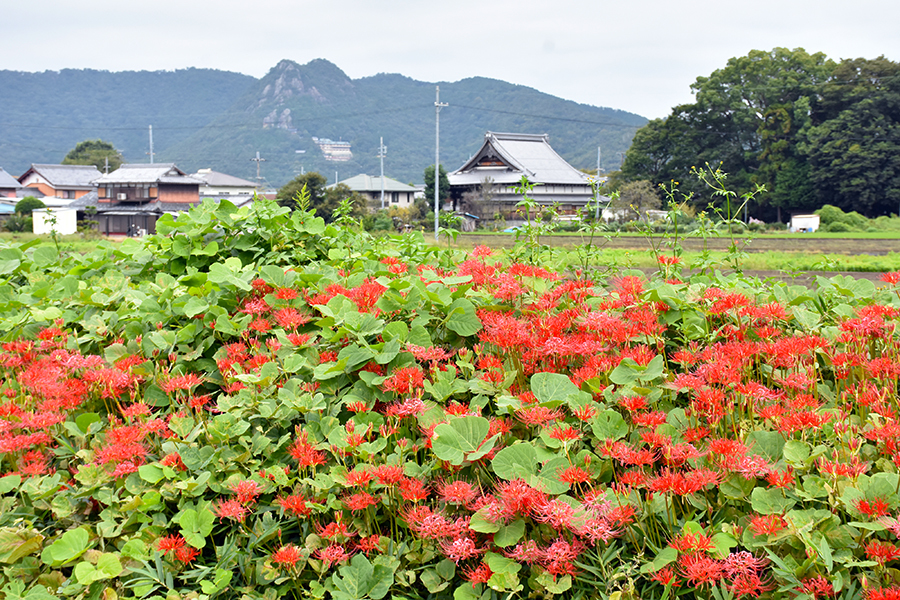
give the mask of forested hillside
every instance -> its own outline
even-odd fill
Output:
[[[225,110],[257,80],[252,77],[237,73],[204,69],[146,72],[117,72],[69,69],[56,72],[30,73],[0,70],[0,166],[16,175],[25,171],[31,163],[59,163],[79,141],[100,138],[112,142],[129,162],[149,162],[148,126],[153,125],[155,151],[174,145],[210,122]]]
[[[173,161],[186,170],[208,167],[251,179],[256,177],[256,165],[250,160],[258,150],[265,160],[260,171],[269,185],[280,186],[302,171],[320,171],[331,181],[362,173],[377,174],[380,168],[377,154],[380,137],[388,149],[384,174],[406,182],[421,182],[424,168],[434,162],[435,84],[417,81],[397,74],[384,74],[353,80],[332,63],[320,59],[301,66],[285,59],[259,80],[236,74],[192,69],[170,73],[109,73],[94,71],[68,71],[36,74],[0,72],[0,101],[6,109],[8,96],[17,99],[0,119],[0,165],[13,173],[22,172],[31,162],[58,162],[81,139],[100,138],[112,141],[130,162],[147,162],[147,125],[153,124],[156,161]],[[449,170],[455,169],[478,148],[487,130],[549,134],[553,147],[577,167],[595,168],[598,146],[602,147],[604,168],[616,169],[635,132],[647,119],[627,112],[566,101],[526,87],[483,78],[472,78],[453,83],[441,83],[441,101],[450,105],[441,112],[441,163]],[[327,161],[312,137],[350,142],[353,159],[347,162]]]
[[[801,49],[776,48],[770,52],[754,51],[747,56],[730,59],[727,65],[692,84],[696,102],[675,107],[668,118],[653,120],[638,132],[624,162],[623,175],[629,180],[648,179],[656,183],[693,180],[688,175],[692,167],[702,167],[707,163],[730,174],[732,189],[750,190],[753,185],[766,185],[767,191],[750,207],[750,215],[767,220],[787,218],[792,211],[806,211],[828,204],[874,216],[898,212],[900,205],[900,65],[884,58],[832,61],[822,54],[810,54]],[[694,200],[703,208],[711,198],[698,186]]]

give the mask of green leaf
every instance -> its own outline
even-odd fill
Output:
[[[480,509],[476,511],[471,518],[469,528],[480,533],[494,533],[500,530],[501,526],[496,521],[492,521],[486,518],[486,509]]]
[[[24,557],[40,550],[42,547],[44,536],[31,529],[25,529],[21,530],[12,528],[5,527],[0,529],[0,562],[11,564],[15,563]]]
[[[547,402],[554,401],[564,402],[569,395],[579,393],[579,388],[572,382],[568,376],[557,373],[549,373],[544,372],[533,374],[530,384],[531,390],[540,402]]]
[[[523,537],[525,530],[525,523],[523,519],[517,519],[508,525],[500,528],[495,534],[493,540],[495,545],[502,547],[508,547],[518,542]]]
[[[784,436],[778,432],[758,430],[750,433],[746,438],[746,443],[755,454],[769,458],[771,461],[776,462],[782,458],[785,441]]]
[[[2,495],[11,492],[9,491],[17,490],[21,482],[21,475],[8,475],[0,478],[0,495]]]
[[[782,490],[778,488],[769,489],[756,487],[751,494],[751,506],[754,511],[760,514],[783,514],[797,503],[795,500],[785,497]]]
[[[640,570],[644,574],[656,572],[678,559],[678,551],[674,548],[668,546],[660,551],[652,562],[643,565]]]
[[[42,560],[47,564],[52,566],[65,564],[79,557],[88,549],[90,537],[89,532],[82,528],[78,528],[67,531],[58,539],[49,546],[42,555]]]
[[[617,440],[627,435],[629,430],[629,426],[622,416],[616,410],[608,409],[592,417],[590,422],[593,433],[600,441],[609,440]]]
[[[475,460],[487,453],[479,451],[486,440],[490,427],[489,421],[483,417],[473,416],[453,418],[449,423],[439,425],[435,428],[432,440],[432,450],[437,457],[454,465],[460,465],[466,460]]]
[[[532,444],[525,442],[518,442],[499,451],[492,460],[491,465],[496,475],[502,479],[509,481],[521,478],[525,478],[536,473],[538,465],[537,453]]]
[[[481,330],[482,324],[476,313],[475,308],[471,301],[465,298],[457,298],[450,306],[447,310],[448,315],[447,322],[447,328],[452,331],[463,337],[471,336]]]
[[[796,440],[791,440],[786,442],[783,448],[783,454],[786,461],[795,464],[803,465],[810,455],[810,448],[808,444],[804,442]]]
[[[191,296],[184,306],[183,311],[185,315],[190,318],[203,313],[209,309],[210,305],[206,300],[195,296]]]

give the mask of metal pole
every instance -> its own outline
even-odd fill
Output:
[[[383,143],[383,136],[380,139],[379,151],[379,155],[381,167],[381,210],[385,210],[385,194],[384,171],[384,159],[386,152],[386,148]]]
[[[600,211],[600,182],[601,160],[601,148],[602,147],[598,146],[597,169],[597,181],[596,196],[595,200],[596,204],[595,211],[595,221],[599,221]]]
[[[436,115],[436,149],[434,171],[434,229],[435,241],[437,242],[439,238],[438,230],[439,228],[439,183],[440,179],[439,156],[439,115],[441,108],[448,105],[445,103],[441,103],[439,99],[439,86],[436,86],[436,99],[435,103]]]
[[[152,125],[149,125],[149,148],[150,164],[154,164],[153,138],[152,133]]]
[[[257,184],[257,188],[261,188],[261,180],[260,169],[261,163],[267,160],[262,158],[261,159],[259,150],[258,152],[257,150],[255,159],[254,157],[249,160],[256,162],[257,176],[256,175]]]

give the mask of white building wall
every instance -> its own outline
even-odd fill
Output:
[[[77,233],[77,211],[73,209],[38,209],[33,211],[33,232],[36,234],[48,235],[55,229],[56,233],[63,235],[68,235]],[[57,219],[55,225],[50,221],[54,217]]]

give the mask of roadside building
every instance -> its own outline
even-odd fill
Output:
[[[367,198],[369,206],[373,208],[381,208],[382,177],[361,174],[331,185],[327,188],[332,188],[342,184]],[[385,208],[395,207],[404,208],[413,206],[417,188],[385,176],[384,183]]]
[[[200,201],[199,188],[205,181],[188,175],[172,163],[151,164],[124,164],[115,171],[95,179],[97,188],[96,215],[99,231],[106,235],[135,235],[155,232],[156,220],[165,213],[176,213],[188,210]]]
[[[481,148],[458,169],[448,175],[452,196],[456,202],[468,198],[481,208],[482,217],[499,213],[506,218],[514,217],[516,203],[522,199],[522,195],[515,190],[524,175],[535,187],[529,196],[542,205],[557,205],[561,214],[572,214],[593,200],[594,196],[588,176],[571,166],[549,145],[549,135],[486,132]],[[472,209],[467,201],[466,210]]]
[[[239,207],[251,201],[259,186],[255,182],[205,168],[199,170],[190,176],[204,182],[199,189],[199,195],[201,199],[211,198],[217,200],[226,199]]]
[[[32,188],[38,191],[42,196],[54,196],[62,199],[73,200],[81,197],[94,190],[93,181],[103,174],[93,165],[70,165],[32,164],[30,168],[17,179],[23,188]],[[28,190],[20,190],[19,194]]]
[[[17,190],[21,189],[22,187],[21,183],[15,178],[7,172],[0,167],[0,198],[17,198]]]

